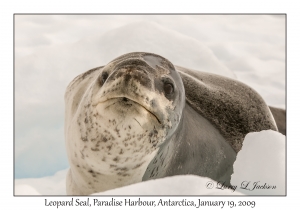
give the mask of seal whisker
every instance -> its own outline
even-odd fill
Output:
[[[121,98],[123,102],[125,97],[126,99],[125,101],[127,102],[129,100],[137,104],[142,107],[153,116],[155,117],[159,124],[162,124],[158,117],[151,111],[143,105],[137,101],[132,99],[128,97],[120,96],[116,97],[114,97],[104,100],[106,101],[100,102],[103,103],[109,101],[109,100]],[[115,103],[108,105],[105,109],[117,103],[116,101]]]
[[[113,105],[117,103],[117,102],[112,103],[114,104],[110,104],[103,109],[106,109]]]
[[[134,118],[133,119],[142,127],[140,123]]]

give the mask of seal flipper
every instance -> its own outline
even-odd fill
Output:
[[[286,110],[283,109],[270,106],[269,105],[270,110],[272,113],[278,129],[278,131],[284,135],[286,135]]]
[[[221,134],[237,153],[241,149],[244,138],[249,132],[256,132],[269,129],[277,131],[277,127],[271,112],[269,108],[258,93],[248,86],[238,81],[218,75],[192,70],[177,66],[174,66],[180,74],[185,88],[186,99],[193,109],[208,120],[219,130]]]

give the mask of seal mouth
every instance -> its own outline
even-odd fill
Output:
[[[108,98],[105,100],[100,102],[103,103],[104,103],[110,100],[116,99],[120,99],[120,101],[127,103],[132,102],[139,105],[139,106],[143,108],[149,113],[157,120],[159,124],[162,124],[157,115],[137,101],[127,97],[123,96],[120,96],[116,97]]]

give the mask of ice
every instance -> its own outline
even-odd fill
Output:
[[[285,144],[286,146],[285,136],[275,131],[269,130],[255,133],[249,133],[245,138],[242,149],[237,155],[237,159],[234,164],[234,172],[231,178],[231,184],[239,186],[238,191],[239,191],[245,194],[254,195],[286,195],[286,183],[285,170],[286,166],[285,161],[286,161]]]
[[[234,188],[225,187],[222,183],[219,183],[211,179],[206,177],[202,177],[194,175],[179,175],[177,176],[167,177],[159,179],[147,181],[107,191],[100,193],[95,193],[95,195],[187,195],[243,195],[242,193],[236,192]]]

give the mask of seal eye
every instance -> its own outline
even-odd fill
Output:
[[[101,84],[104,84],[108,77],[108,73],[107,72],[103,72],[101,78]]]
[[[165,83],[164,84],[164,91],[166,95],[169,95],[173,93],[174,89],[173,85],[171,83],[167,82]]]

